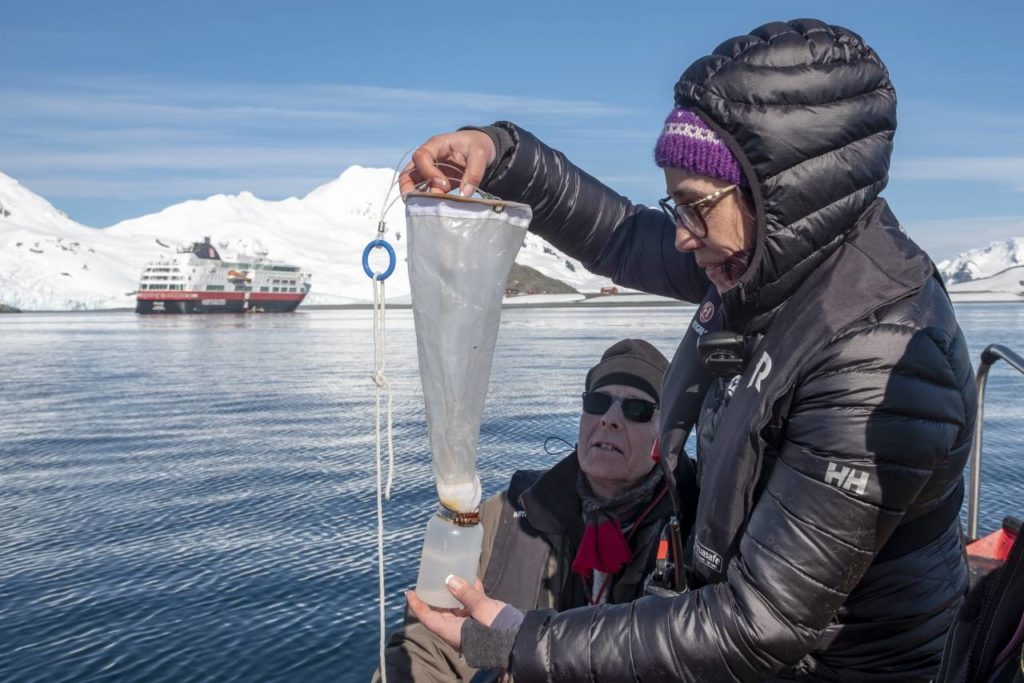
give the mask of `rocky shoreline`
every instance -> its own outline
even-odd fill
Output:
[[[21,313],[20,309],[0,303],[0,313]]]

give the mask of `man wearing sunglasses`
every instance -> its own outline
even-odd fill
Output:
[[[613,344],[586,375],[576,450],[547,471],[516,471],[507,491],[491,498],[480,509],[485,532],[480,572],[486,593],[523,610],[549,608],[561,611],[588,605],[629,602],[643,595],[643,582],[653,568],[659,539],[672,510],[661,467],[657,467],[651,456],[657,438],[660,390],[668,361],[655,347],[643,340],[626,339]],[[413,624],[392,636],[386,655],[389,681],[435,681],[470,680],[477,672],[460,659],[456,651],[420,624]]]

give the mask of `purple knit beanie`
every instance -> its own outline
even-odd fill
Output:
[[[669,167],[682,169],[738,185],[746,185],[746,181],[737,160],[721,139],[699,116],[685,108],[674,108],[665,121],[663,130],[657,141],[655,152],[655,161],[660,168]]]

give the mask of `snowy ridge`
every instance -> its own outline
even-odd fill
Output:
[[[312,305],[367,303],[372,300],[372,287],[361,266],[362,250],[375,234],[394,177],[393,170],[352,166],[335,179],[301,197],[270,202],[246,192],[178,203],[161,211],[100,229],[80,225],[13,179],[0,172],[0,303],[26,310],[74,310],[134,307],[134,293],[145,262],[209,235],[225,258],[265,251],[270,259],[292,262],[312,274],[312,290],[305,303]],[[1024,238],[1014,238],[967,252],[937,265],[956,300],[1021,300],[1024,287]],[[530,233],[516,260],[583,293],[597,293],[611,281],[588,273],[580,264]],[[393,189],[388,200],[386,237],[395,247],[398,265],[385,287],[388,300],[396,304],[409,302],[404,206]],[[541,302],[542,296],[510,300],[516,303]],[[379,250],[370,260],[375,265]]]
[[[949,286],[949,290],[954,301],[987,300],[1013,300],[1024,301],[1024,265],[1009,268],[990,277]]]
[[[1014,238],[999,242],[993,242],[985,247],[968,251],[953,259],[940,262],[937,267],[945,279],[952,298],[956,302],[1009,301],[1024,301],[1024,238]]]
[[[121,241],[106,233],[77,224],[47,202],[0,172],[0,302],[25,310],[71,310],[127,306],[133,300],[125,294],[135,289],[139,272],[135,266],[125,266],[126,252]]]
[[[288,261],[312,273],[312,290],[305,303],[312,305],[363,303],[372,301],[372,286],[361,267],[364,246],[374,237],[393,176],[393,170],[352,166],[335,179],[302,197],[268,202],[247,192],[179,203],[158,212],[99,229],[80,225],[8,176],[0,173],[0,302],[25,310],[73,310],[134,307],[134,293],[144,263],[208,235],[226,259],[238,254],[266,251],[270,259]],[[611,281],[588,273],[581,265],[530,234],[516,261],[584,292],[597,292]],[[386,237],[395,247],[398,265],[385,287],[388,301],[408,302],[404,206],[394,190],[390,194]]]
[[[948,284],[964,283],[994,276],[1010,268],[1024,265],[1024,238],[1013,238],[1000,242],[992,242],[988,246],[968,251],[951,260],[944,260],[936,265]]]

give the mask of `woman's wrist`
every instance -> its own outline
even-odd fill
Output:
[[[489,627],[471,618],[466,619],[461,628],[462,655],[467,664],[477,669],[507,669],[516,636],[525,616],[523,612],[510,605],[505,605]]]
[[[487,135],[491,140],[496,152],[494,159],[488,166],[480,185],[484,188],[491,179],[500,175],[510,163],[515,147],[515,141],[512,134],[505,128],[497,125],[491,125],[482,127],[470,126],[463,127],[458,130],[472,130],[481,132]]]

